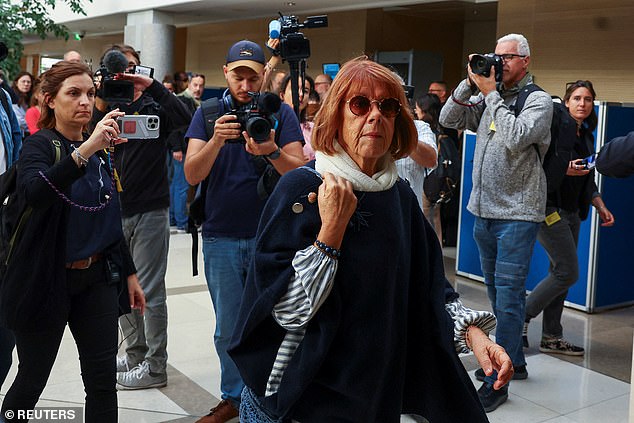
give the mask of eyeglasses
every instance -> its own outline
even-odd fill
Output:
[[[593,89],[593,85],[591,81],[587,80],[578,80],[574,82],[567,82],[566,85],[566,91],[570,89],[574,86],[575,89],[578,88],[582,87],[587,88],[592,90]]]
[[[504,63],[505,62],[512,61],[515,57],[524,58],[526,57],[525,55],[513,54],[501,54],[503,55],[499,55]]]
[[[368,97],[359,95],[360,96],[355,96],[346,101],[352,113],[357,116],[363,116],[369,113],[372,104],[376,103],[381,114],[387,118],[392,118],[398,115],[401,109],[401,103],[395,98],[387,98],[380,100],[370,100]]]

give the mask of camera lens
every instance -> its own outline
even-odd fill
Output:
[[[246,124],[246,130],[249,136],[253,138],[258,143],[266,141],[268,138],[272,127],[270,123],[267,119],[260,117],[250,117]]]

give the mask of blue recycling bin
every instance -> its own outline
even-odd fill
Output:
[[[631,271],[630,263],[633,257],[634,245],[631,239],[634,234],[634,176],[623,179],[608,178],[597,174],[596,181],[607,207],[615,217],[615,225],[609,228],[600,226],[600,218],[593,207],[588,217],[581,225],[578,244],[579,280],[570,288],[565,305],[590,313],[604,309],[634,304],[634,284],[630,283],[628,275]],[[460,211],[456,260],[456,274],[483,282],[477,246],[473,238],[474,217],[466,208],[472,186],[473,157],[475,148],[475,133],[466,131],[463,142],[462,181],[459,199],[461,203]],[[596,150],[613,138],[634,130],[634,108],[619,104],[597,102],[595,106],[599,120],[595,134]],[[531,290],[548,274],[549,260],[544,250],[537,241],[526,284],[527,290]]]

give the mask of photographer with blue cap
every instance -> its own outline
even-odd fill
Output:
[[[303,153],[303,137],[296,115],[288,105],[280,104],[279,96],[274,96],[278,102],[271,107],[280,109],[272,114],[261,110],[275,102],[268,94],[258,95],[263,82],[265,58],[262,48],[254,42],[242,40],[230,47],[223,71],[229,88],[224,97],[209,99],[196,111],[186,135],[189,140],[185,163],[185,174],[190,185],[201,183],[204,197],[204,222],[202,226],[203,250],[206,278],[216,314],[215,346],[220,359],[222,400],[208,415],[200,419],[197,423],[221,423],[236,417],[242,389],[244,385],[236,366],[227,354],[227,349],[234,327],[249,266],[253,256],[255,234],[266,196],[274,184],[266,181],[264,175],[283,174],[304,164]],[[262,173],[262,160],[267,165]]]

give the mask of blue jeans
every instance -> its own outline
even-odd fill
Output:
[[[539,223],[520,221],[484,219],[476,216],[474,228],[474,239],[478,247],[488,296],[494,313],[497,319],[496,342],[506,349],[515,367],[526,365],[521,337],[525,313],[525,283],[539,227]],[[489,376],[484,380],[492,384],[496,379],[498,373],[494,372],[493,376]]]
[[[254,253],[255,238],[235,238],[203,237],[203,251],[206,279],[216,315],[216,327],[214,337],[214,342],[221,366],[221,386],[222,398],[230,401],[237,406],[240,402],[241,394],[244,384],[236,366],[227,353],[227,349],[229,345],[235,325],[250,263]]]
[[[183,156],[183,161],[173,160],[173,175],[170,187],[171,208],[170,209],[173,214],[174,222],[179,229],[186,229],[188,220],[187,209],[187,194],[189,185],[185,178],[184,171],[184,154]]]

